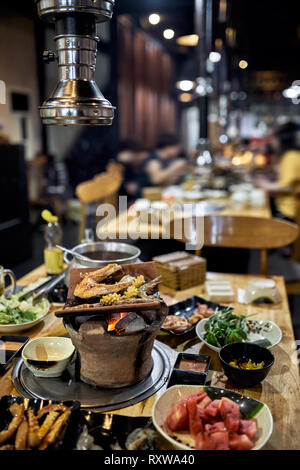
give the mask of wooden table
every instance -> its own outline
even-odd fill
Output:
[[[127,229],[131,239],[149,239],[147,238],[158,239],[164,237],[164,229],[162,225],[153,223],[150,224],[139,220],[139,216],[136,212],[133,206],[130,208],[122,212],[115,218],[102,225],[97,228],[97,235],[103,239],[115,239],[120,238],[124,239],[128,237]],[[265,205],[259,207],[249,206],[243,208],[239,208],[233,205],[229,197],[214,199],[208,199],[205,201],[217,204],[221,204],[225,206],[223,210],[214,212],[206,215],[242,216],[265,218],[271,218],[271,210],[267,195]]]
[[[264,402],[269,406],[274,418],[274,431],[265,449],[298,449],[300,445],[300,423],[299,419],[300,407],[300,382],[298,365],[291,362],[291,357],[295,350],[295,341],[283,277],[273,277],[282,296],[282,302],[274,306],[267,305],[263,306],[242,305],[236,302],[232,304],[235,308],[237,313],[258,313],[254,318],[267,319],[276,322],[282,330],[283,336],[281,343],[272,349],[275,356],[275,363],[269,375],[263,383],[253,388],[239,391]],[[66,333],[61,320],[55,317],[51,312],[42,323],[25,334],[31,337],[40,336],[58,336]],[[119,410],[114,413],[130,416],[151,416],[153,405],[157,396],[151,397],[144,401],[130,407]],[[245,288],[249,281],[258,276],[225,274],[207,273],[207,279],[228,279],[232,284],[236,294],[238,288]],[[170,304],[196,294],[204,296],[204,286],[199,286],[177,294],[171,297],[163,287],[161,290],[166,302]],[[209,354],[212,358],[212,370],[217,371],[221,370],[217,354],[196,339],[191,342],[193,347],[185,346],[191,351]],[[0,396],[7,394],[17,394],[11,380],[11,370],[0,378]],[[39,267],[18,281],[23,285],[32,282],[45,275],[44,267]],[[170,345],[170,341],[166,340],[166,336],[157,337]],[[219,372],[215,372],[215,377]],[[178,346],[178,343],[172,345]]]

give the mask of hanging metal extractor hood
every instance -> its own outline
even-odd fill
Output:
[[[111,125],[114,117],[114,108],[108,100],[104,98],[94,79],[96,64],[98,38],[96,34],[96,23],[107,21],[112,17],[114,0],[35,0],[40,18],[49,22],[55,22],[56,34],[55,38],[56,46],[56,53],[45,51],[44,58],[47,62],[57,60],[58,66],[58,83],[48,99],[43,104],[40,108],[40,113],[44,124],[67,125]]]

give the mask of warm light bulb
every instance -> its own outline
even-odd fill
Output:
[[[239,65],[240,68],[242,69],[246,69],[248,66],[248,62],[245,60],[240,60]]]
[[[163,35],[165,39],[169,40],[173,39],[175,35],[175,31],[172,29],[166,29],[165,31],[164,29]]]
[[[221,55],[219,52],[213,51],[209,53],[209,59],[212,63],[216,63],[220,61],[222,56]]]
[[[199,40],[199,36],[196,34],[190,34],[192,35],[187,35],[178,37],[176,40],[177,44],[183,46],[190,47],[194,47],[198,45]]]
[[[186,103],[191,102],[193,98],[192,95],[192,94],[185,92],[186,93],[181,93],[179,96],[179,100],[182,102]]]
[[[182,80],[178,82],[177,83],[177,88],[185,92],[191,91],[192,90],[194,86],[194,82],[190,80]]]
[[[155,13],[149,15],[148,20],[150,24],[155,25],[159,24],[160,20],[161,20],[160,15],[159,15]]]

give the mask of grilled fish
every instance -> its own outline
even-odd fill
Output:
[[[82,279],[76,286],[74,292],[74,296],[84,299],[89,299],[95,297],[99,297],[106,294],[118,292],[128,287],[132,282],[131,280],[125,280],[125,282],[121,282],[113,284],[100,284],[101,280],[102,281],[116,272],[122,269],[120,265],[114,264],[110,264],[105,267],[90,273],[87,273]]]

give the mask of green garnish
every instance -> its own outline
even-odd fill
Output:
[[[246,321],[247,316],[238,316],[233,314],[232,308],[228,307],[220,310],[216,310],[215,314],[210,317],[205,325],[205,330],[204,339],[210,344],[219,348],[227,344],[237,342],[241,342],[247,339],[248,331],[248,327]]]
[[[22,292],[7,298],[4,295],[0,296],[0,325],[11,325],[22,324],[34,321],[43,316],[47,312],[49,308],[49,304],[47,300],[43,298],[34,304],[33,303],[33,299],[31,298],[24,301],[20,301],[19,298],[22,294]]]
[[[257,303],[258,304],[262,303],[269,304],[274,304],[274,300],[268,297],[260,297],[255,299],[251,302],[253,303]]]

